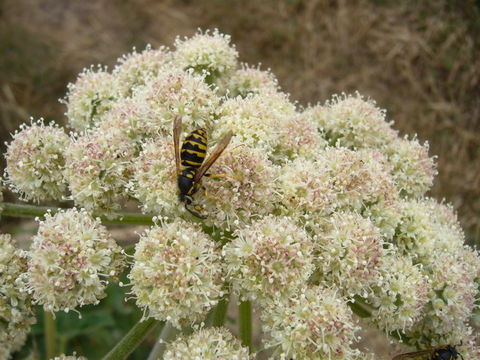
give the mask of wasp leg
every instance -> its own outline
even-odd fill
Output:
[[[238,181],[239,183],[241,180],[239,178],[235,177],[225,174],[206,174],[203,176],[211,178],[227,178]]]
[[[202,188],[204,191],[205,196],[211,200],[216,201],[221,201],[221,199],[210,194],[208,192],[205,186],[202,186]]]
[[[198,205],[194,206],[195,210],[190,209],[188,205],[186,203],[185,205],[185,209],[189,212],[194,216],[201,219],[205,219],[208,217],[206,216],[201,215],[196,211],[198,211],[202,208]]]

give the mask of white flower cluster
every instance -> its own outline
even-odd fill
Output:
[[[65,163],[65,149],[70,145],[70,140],[63,130],[53,123],[45,125],[43,119],[36,121],[31,120],[30,126],[23,124],[13,135],[13,140],[8,146],[5,156],[7,163],[5,173],[10,189],[19,194],[22,199],[38,202],[45,200],[61,200],[66,195],[67,187],[63,174]]]
[[[46,214],[45,220],[40,222],[38,232],[33,238],[33,242],[28,253],[27,283],[26,288],[28,293],[32,294],[34,302],[43,306],[44,310],[52,312],[62,310],[67,312],[79,306],[98,303],[105,295],[104,291],[110,280],[116,280],[121,272],[123,265],[123,258],[121,249],[110,236],[105,227],[101,225],[99,220],[93,218],[84,210],[69,209],[64,211],[60,211],[54,215]]]
[[[170,224],[153,227],[143,234],[136,246],[133,266],[128,276],[132,284],[132,293],[136,299],[137,305],[147,311],[147,317],[151,316],[157,319],[170,321],[174,326],[179,327],[183,324],[192,324],[199,320],[203,319],[206,314],[220,299],[223,295],[223,276],[220,253],[214,242],[207,235],[202,232],[200,227],[186,222],[181,219]]]
[[[67,355],[63,354],[51,359],[52,360],[87,360],[87,358],[82,356],[78,357],[77,357],[75,353],[72,355]]]
[[[6,181],[25,200],[39,201],[71,198],[81,210],[62,211],[42,222],[30,252],[27,285],[35,301],[51,312],[97,302],[103,296],[108,276],[116,277],[121,267],[120,250],[91,213],[114,216],[126,201],[162,221],[144,232],[137,243],[130,275],[131,294],[147,316],[169,321],[177,327],[201,322],[228,290],[257,304],[263,316],[266,342],[276,359],[365,359],[371,356],[352,349],[358,326],[349,308],[370,311],[370,321],[390,336],[424,348],[442,343],[458,344],[464,335],[467,354],[476,353],[467,322],[477,306],[480,263],[478,252],[464,246],[464,236],[452,207],[425,197],[436,175],[435,158],[428,154],[428,143],[421,144],[416,138],[400,137],[384,110],[358,94],[335,96],[324,104],[301,109],[280,88],[272,72],[238,63],[238,55],[228,36],[215,31],[197,32],[193,37],[175,40],[174,49],[149,47],[120,58],[112,73],[101,67],[85,70],[69,88],[65,101],[69,126],[79,131],[68,136],[56,126],[36,122],[16,133],[8,147]],[[195,219],[178,197],[179,190],[172,131],[175,118],[182,120],[181,142],[187,133],[202,128],[207,134],[206,158],[225,134],[231,130],[235,136],[195,189],[190,206],[207,219]],[[169,345],[166,359],[248,359],[248,352],[225,330],[204,329]]]
[[[21,290],[25,285],[25,279],[24,275],[27,268],[27,261],[24,252],[16,248],[9,234],[0,234],[0,322],[2,325],[0,328],[0,359],[9,359],[12,352],[19,350],[25,341],[31,325],[35,322],[30,296]]]
[[[239,340],[234,337],[226,328],[211,328],[209,329],[201,329],[188,336],[180,336],[173,342],[167,346],[163,359],[166,360],[195,360],[199,359],[206,360],[246,360],[253,359],[253,355],[250,355],[248,349],[242,346]]]

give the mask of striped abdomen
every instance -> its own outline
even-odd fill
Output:
[[[185,139],[182,144],[180,157],[182,166],[191,167],[197,168],[200,167],[204,160],[206,155],[207,146],[208,142],[205,129],[198,129],[191,132]]]

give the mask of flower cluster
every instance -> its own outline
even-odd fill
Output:
[[[249,353],[248,349],[242,346],[239,340],[234,337],[226,328],[209,328],[201,329],[188,336],[180,336],[173,342],[167,346],[163,359],[168,360],[195,360],[199,359],[210,360],[248,360],[254,358]]]
[[[46,311],[57,311],[62,310],[67,312],[79,306],[98,303],[105,295],[104,291],[110,280],[116,280],[123,267],[123,258],[121,249],[110,236],[105,227],[101,225],[99,220],[93,218],[84,210],[69,209],[64,211],[60,211],[54,215],[46,214],[44,221],[40,221],[38,232],[34,237],[28,256],[28,282],[26,288],[32,295],[35,302],[43,306]]]
[[[76,204],[92,212],[99,211],[108,213],[121,207],[121,201],[126,197],[126,185],[131,174],[132,160],[134,148],[121,130],[112,129],[108,132],[99,132],[91,134],[86,134],[74,140],[66,150],[65,155],[66,161],[64,174],[73,198]]]
[[[428,143],[421,144],[416,137],[400,137],[386,113],[372,101],[359,95],[334,95],[330,101],[303,109],[282,92],[273,73],[238,62],[238,54],[229,37],[213,30],[175,41],[173,49],[148,47],[120,58],[111,72],[103,67],[86,68],[69,88],[64,102],[69,126],[78,132],[67,135],[57,125],[34,122],[15,133],[6,153],[6,183],[26,201],[72,200],[77,208],[46,215],[28,253],[28,265],[4,236],[0,254],[0,282],[0,317],[23,333],[29,323],[29,296],[48,311],[68,310],[100,301],[110,278],[116,279],[123,265],[121,251],[93,214],[114,218],[125,203],[160,221],[139,236],[129,275],[132,296],[145,315],[181,328],[184,324],[199,330],[168,345],[165,359],[248,359],[252,357],[226,329],[197,329],[208,313],[229,291],[242,300],[254,301],[261,314],[267,347],[275,359],[367,359],[371,356],[354,349],[356,323],[351,312],[370,312],[370,322],[390,336],[421,348],[464,341],[463,354],[478,354],[468,322],[479,303],[480,254],[465,245],[465,237],[452,207],[425,197],[436,175],[435,157],[430,157]],[[193,174],[199,170],[191,166],[192,186],[182,204],[179,193],[179,173],[186,168],[176,161],[188,151],[209,165],[200,181]],[[187,134],[202,127],[209,141],[198,135],[186,150],[174,149],[173,126],[181,120],[180,148]],[[234,135],[221,154],[213,150],[230,131]],[[12,328],[0,333],[0,343],[14,344]],[[17,287],[26,289],[28,294],[16,292]]]
[[[0,234],[0,322],[2,325],[0,329],[0,359],[8,359],[10,354],[15,351],[19,350],[24,343],[31,326],[35,321],[30,297],[22,290],[25,286],[25,274],[27,267],[26,258],[24,252],[15,247],[10,235],[6,234]]]
[[[315,234],[315,253],[316,272],[313,278],[326,285],[336,284],[346,296],[360,295],[365,297],[372,292],[371,287],[378,278],[383,267],[382,260],[385,254],[383,241],[379,229],[369,220],[362,217],[356,213],[348,212],[337,212],[329,219],[323,230]]]
[[[212,32],[207,31],[206,33],[199,32],[192,37],[184,39],[177,38],[175,42],[176,49],[173,54],[174,64],[184,70],[192,69],[199,74],[206,75],[208,84],[217,78],[233,70],[237,67],[237,61],[238,53],[233,46],[230,45],[230,36],[222,34],[216,29]]]
[[[53,123],[45,125],[43,119],[36,121],[31,120],[31,126],[22,125],[19,131],[15,132],[12,140],[7,149],[5,156],[7,163],[5,171],[7,180],[12,190],[17,193],[25,200],[32,200],[36,202],[46,200],[61,200],[66,193],[67,187],[63,174],[65,163],[64,153],[70,142],[69,138],[62,129]]]
[[[151,316],[157,319],[170,321],[174,326],[179,327],[183,324],[191,324],[203,318],[206,314],[218,301],[223,295],[223,274],[220,259],[220,253],[215,244],[207,235],[203,233],[200,227],[178,219],[173,223],[152,227],[142,235],[135,248],[134,261],[129,277],[132,287],[132,292],[138,306],[145,309],[147,316]]]
[[[75,83],[68,84],[68,92],[65,98],[60,101],[68,106],[66,115],[72,128],[78,130],[84,130],[100,123],[105,115],[119,96],[114,77],[104,68],[99,66],[95,68],[93,66],[81,72]]]
[[[412,264],[412,260],[408,257],[395,254],[389,254],[382,259],[383,263],[381,270],[381,276],[378,276],[373,287],[374,292],[368,296],[368,301],[374,308],[372,321],[380,328],[390,334],[391,333],[409,328],[424,316],[423,309],[428,301],[428,296],[429,282],[426,276],[422,272],[422,268]]]
[[[72,355],[67,355],[63,354],[52,359],[50,360],[86,360],[88,359],[82,356],[78,357],[77,357],[75,353]]]
[[[226,273],[231,282],[233,290],[242,297],[252,300],[270,300],[278,297],[287,298],[291,295],[300,287],[306,283],[313,270],[313,244],[307,233],[293,223],[292,219],[268,216],[243,229],[236,232],[234,240],[225,246],[223,251],[226,264]]]
[[[278,302],[265,309],[262,317],[264,330],[270,334],[271,339],[267,341],[267,346],[276,346],[276,356],[280,359],[301,359],[310,360],[323,358],[334,359],[349,359],[358,353],[350,347],[355,339],[355,332],[359,329],[353,321],[351,312],[346,303],[333,288],[312,287],[307,289],[303,289],[288,299],[286,303]]]

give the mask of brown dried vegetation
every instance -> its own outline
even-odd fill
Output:
[[[223,32],[231,34],[243,61],[268,67],[277,75],[284,90],[289,92],[301,105],[325,101],[332,93],[358,91],[376,100],[380,107],[387,108],[389,118],[396,120],[396,127],[404,134],[418,133],[419,139],[430,141],[432,154],[438,155],[439,175],[431,195],[453,202],[459,211],[462,222],[472,240],[480,238],[480,50],[477,37],[480,27],[479,7],[472,1],[418,1],[362,0],[358,1],[280,0],[247,1],[237,0],[160,1],[150,0],[129,1],[21,0],[4,0],[0,5],[0,126],[2,143],[15,128],[29,116],[62,119],[64,110],[56,100],[65,94],[67,81],[72,81],[81,69],[93,63],[114,64],[117,57],[135,46],[171,44],[176,35],[190,35],[198,28],[218,28]]]

